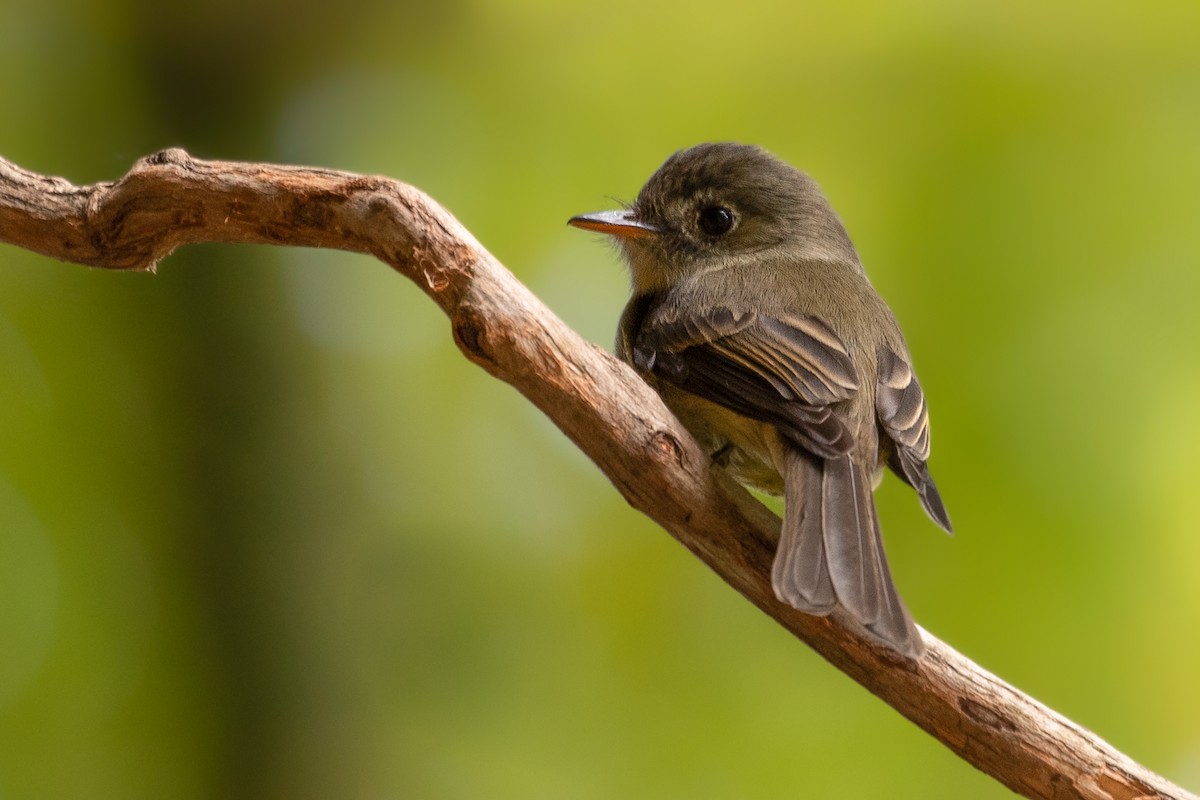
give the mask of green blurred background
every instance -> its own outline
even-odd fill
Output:
[[[1200,3],[1188,2],[835,4],[747,2],[569,4],[536,0],[402,4],[352,0],[315,7],[222,0],[185,12],[147,0],[0,2],[0,156],[80,183],[116,179],[141,155],[175,144],[203,157],[301,163],[396,176],[440,199],[513,271],[588,339],[608,344],[627,284],[613,251],[564,220],[629,197],[672,150],[711,138],[758,142],[816,175],[847,222],[875,283],[902,319],[934,410],[934,471],[959,533],[944,538],[894,479],[879,491],[893,568],[918,621],[974,659],[1177,782],[1200,789],[1200,516],[1194,455],[1200,445]],[[620,498],[602,475],[523,399],[459,356],[444,318],[412,284],[365,256],[260,247],[197,246],[169,257],[156,276],[92,271],[0,246],[0,798],[561,798],[1004,797],[1008,795],[765,619]]]

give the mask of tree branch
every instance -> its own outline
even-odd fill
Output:
[[[844,628],[838,620],[807,616],[776,601],[770,587],[770,568],[780,520],[720,472],[710,469],[709,459],[634,371],[574,333],[489,254],[455,218],[419,190],[396,181],[322,169],[198,160],[174,148],[143,158],[119,182],[82,186],[29,172],[0,159],[0,240],[65,261],[110,269],[149,270],[180,245],[203,242],[242,242],[334,248],[373,255],[416,282],[449,316],[455,341],[468,359],[510,384],[535,404],[601,468],[631,505],[654,519],[744,596],[836,666],[979,769],[1029,798],[1084,799],[1197,798],[1135,763],[1095,736],[985,671],[943,643],[926,634],[927,654],[918,662],[908,661]]]

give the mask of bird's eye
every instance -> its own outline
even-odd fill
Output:
[[[708,206],[701,211],[699,217],[699,225],[702,231],[709,236],[716,237],[722,236],[732,228],[734,221],[734,214],[730,209],[722,206]]]

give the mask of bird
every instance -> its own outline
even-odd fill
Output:
[[[757,146],[718,141],[696,145],[670,155],[626,208],[573,216],[569,225],[611,236],[624,256],[631,277],[631,295],[618,324],[616,355],[636,369],[717,464],[746,486],[784,498],[783,522],[771,572],[772,591],[780,601],[808,614],[826,616],[840,608],[866,635],[909,658],[918,659],[924,651],[923,639],[896,587],[885,554],[873,495],[886,467],[915,490],[927,515],[949,534],[953,526],[929,470],[930,432],[927,403],[896,317],[871,284],[845,226],[811,176]]]

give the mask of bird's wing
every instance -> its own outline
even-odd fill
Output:
[[[647,315],[633,345],[634,364],[666,381],[748,417],[772,424],[790,445],[784,452],[785,513],[771,581],[778,598],[807,613],[827,614],[839,605],[869,632],[901,652],[916,657],[921,651],[921,638],[892,582],[872,501],[869,475],[852,455],[855,443],[837,405],[854,397],[860,388],[857,370],[844,343],[823,321],[811,316],[771,316],[758,312],[735,313],[725,307],[701,314],[671,317],[659,310]]]
[[[924,394],[910,365],[890,348],[882,346],[877,354],[878,382],[876,389],[876,411],[880,426],[886,438],[883,443],[889,466],[898,476],[917,490],[924,508],[933,521],[949,533],[952,529],[945,507],[926,463],[930,452],[930,436],[928,411]]]
[[[850,452],[854,444],[852,435],[830,405],[853,397],[859,388],[857,372],[844,343],[825,323],[813,316],[771,316],[753,311],[738,312],[719,306],[702,313],[675,314],[653,313],[646,318],[633,344],[633,361],[638,367],[688,391],[742,415],[773,424],[783,436],[814,455],[830,458]]]

